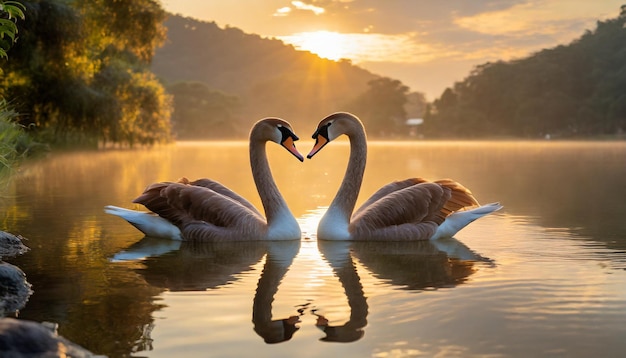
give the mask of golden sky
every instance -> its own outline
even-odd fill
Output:
[[[619,16],[621,5],[626,4],[626,0],[374,0],[305,0],[301,1],[281,0],[162,0],[163,7],[169,12],[206,21],[215,21],[219,27],[237,27],[248,33],[278,38],[299,48],[310,51],[331,59],[348,58],[354,63],[377,74],[401,80],[414,91],[424,92],[430,100],[439,96],[445,88],[466,77],[474,66],[490,61],[518,58],[546,48],[568,43],[582,35],[585,30],[594,30],[596,21]]]

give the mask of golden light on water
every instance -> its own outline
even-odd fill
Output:
[[[318,249],[316,235],[317,227],[321,218],[327,210],[327,207],[319,207],[316,209],[308,210],[307,213],[301,216],[297,219],[302,231],[302,243],[298,255],[297,260],[304,263],[306,271],[301,274],[308,278],[305,282],[305,287],[310,288],[318,287],[324,285],[327,278],[333,276],[332,270],[327,263],[322,257]]]
[[[26,236],[31,250],[19,259],[35,292],[24,312],[41,321],[60,307],[70,312],[63,326],[69,339],[90,343],[98,353],[114,356],[141,354],[152,357],[189,356],[246,356],[252,349],[259,356],[297,356],[310,351],[316,356],[333,356],[341,349],[353,356],[454,355],[470,356],[485,353],[484,346],[495,347],[491,355],[536,356],[546,352],[575,353],[608,350],[608,355],[619,356],[624,335],[626,260],[623,250],[623,183],[626,142],[476,142],[370,142],[366,172],[358,204],[390,181],[419,175],[431,179],[452,177],[467,185],[482,202],[501,201],[506,209],[474,222],[458,234],[458,240],[439,240],[431,245],[370,245],[316,241],[316,230],[345,173],[349,149],[348,142],[335,143],[310,161],[298,162],[277,145],[268,145],[268,156],[275,180],[302,228],[302,240],[262,245],[241,243],[242,250],[220,249],[219,245],[172,245],[171,241],[143,239],[141,233],[122,219],[103,213],[103,205],[112,204],[126,207],[150,182],[175,180],[181,176],[214,178],[262,208],[250,172],[246,141],[185,143],[148,149],[69,153],[57,153],[24,165],[4,199],[5,230]],[[267,345],[258,327],[285,329],[282,320],[295,315],[300,321],[289,341]],[[365,332],[360,340],[342,344],[320,340],[342,332],[352,333]],[[322,315],[334,329],[320,329],[317,317]],[[314,143],[304,140],[297,145],[304,152]],[[107,351],[98,351],[112,342],[123,342]],[[98,323],[105,321],[110,329],[103,331]],[[263,316],[259,326],[251,318]],[[47,305],[36,305],[43,295]],[[110,315],[110,306],[122,314]],[[93,338],[95,329],[104,334]]]

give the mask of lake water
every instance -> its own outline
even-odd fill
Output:
[[[313,159],[301,163],[276,145],[267,145],[275,180],[304,230],[302,240],[282,243],[191,244],[142,238],[142,234],[121,219],[103,213],[105,204],[134,208],[131,201],[151,182],[210,177],[223,183],[261,207],[249,170],[246,142],[183,143],[153,150],[114,150],[85,153],[54,153],[46,159],[26,164],[0,196],[1,229],[26,237],[30,252],[7,261],[23,268],[34,291],[18,318],[59,323],[60,334],[96,353],[116,357],[319,357],[330,356],[355,357],[534,357],[623,357],[626,346],[626,142],[435,142],[371,143],[360,203],[387,182],[417,176],[433,179],[452,177],[471,189],[481,203],[500,201],[505,209],[471,224],[452,240],[415,243],[337,243],[316,241],[315,226],[335,193],[343,175],[349,149],[345,141],[329,145]],[[300,151],[306,154],[313,143],[297,142]]]

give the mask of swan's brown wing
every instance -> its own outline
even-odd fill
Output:
[[[179,182],[192,185],[204,187],[212,190],[218,193],[228,197],[238,202],[249,209],[253,212],[257,214],[261,219],[263,216],[254,205],[253,205],[246,199],[220,183],[216,181],[210,179],[204,178],[189,182],[186,178],[181,178]]]
[[[142,204],[149,210],[168,220],[175,225],[180,227],[180,225],[185,218],[186,214],[177,209],[172,207],[168,202],[167,199],[161,196],[161,191],[170,185],[176,184],[172,182],[160,182],[151,184],[145,189],[143,193],[132,201],[133,203]]]
[[[439,212],[450,197],[450,189],[434,183],[422,183],[413,185],[394,191],[372,203],[353,218],[350,224],[350,232],[370,232],[381,228],[400,225],[408,223],[418,223],[428,221],[432,221],[439,225],[443,220],[439,220]]]
[[[481,206],[475,198],[469,189],[468,189],[461,184],[451,179],[443,179],[433,182],[451,190],[451,196],[445,203],[439,212],[437,222],[440,223],[450,214],[461,209]],[[392,182],[382,187],[367,200],[361,206],[351,217],[356,218],[361,212],[380,199],[394,192],[419,184],[429,182],[422,178],[410,178],[405,180]]]
[[[391,193],[405,188],[414,185],[421,183],[427,182],[427,180],[420,178],[411,178],[401,181],[395,181],[388,184],[382,187],[377,191],[369,198],[354,212],[353,217],[356,217],[359,213],[378,200],[383,197]]]
[[[257,214],[237,201],[205,187],[178,183],[165,182],[150,185],[143,194],[133,201],[143,205],[150,210],[181,228],[192,222],[204,222],[220,228],[238,227],[243,228],[250,226],[256,228],[264,225],[264,219],[260,218]]]

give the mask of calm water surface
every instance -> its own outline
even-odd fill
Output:
[[[360,203],[388,181],[417,176],[433,179],[451,177],[468,186],[482,203],[500,201],[506,208],[469,226],[453,240],[419,243],[344,243],[318,242],[314,234],[317,222],[337,190],[347,161],[348,144],[337,142],[303,164],[273,144],[268,152],[277,183],[301,224],[304,237],[299,241],[277,243],[191,244],[142,238],[141,234],[123,220],[104,214],[102,207],[109,204],[133,208],[131,202],[150,182],[209,177],[220,181],[261,207],[249,170],[246,142],[222,143],[184,143],[153,150],[115,150],[91,153],[57,153],[26,166],[0,196],[1,229],[26,237],[31,252],[8,261],[24,269],[34,292],[18,317],[59,323],[60,334],[96,353],[117,357],[247,357],[316,357],[340,355],[346,357],[466,357],[475,356],[508,357],[550,356],[559,357],[622,357],[626,349],[626,167],[626,143],[476,142],[371,143]],[[313,143],[299,142],[300,151],[306,153]]]

